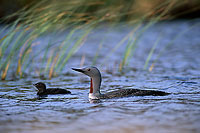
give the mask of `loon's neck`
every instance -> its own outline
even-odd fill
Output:
[[[91,80],[90,89],[89,98],[92,99],[99,99],[101,94],[100,92],[101,80],[101,76],[95,76],[97,77],[92,77]]]

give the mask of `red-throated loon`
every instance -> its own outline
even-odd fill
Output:
[[[44,83],[40,82],[39,82],[35,84],[33,84],[38,90],[37,95],[42,96],[42,95],[57,94],[71,94],[71,92],[65,89],[55,88],[50,88],[46,89],[46,85]]]
[[[91,79],[90,89],[89,96],[90,99],[104,99],[125,97],[134,96],[150,96],[148,95],[157,96],[162,96],[170,94],[162,91],[149,90],[131,89],[122,89],[106,93],[107,94],[101,94],[100,92],[101,80],[102,80],[100,71],[95,67],[91,66],[91,67],[82,68],[82,69],[73,68],[71,69],[82,73],[90,77]]]

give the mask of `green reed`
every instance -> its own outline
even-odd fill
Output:
[[[124,66],[129,64],[129,61],[132,57],[137,46],[137,43],[138,41],[146,30],[148,29],[154,24],[161,20],[176,3],[176,1],[167,1],[157,6],[158,10],[160,10],[161,7],[162,9],[164,5],[165,7],[162,12],[158,15],[155,15],[158,12],[157,10],[151,12],[145,15],[140,19],[139,18],[139,22],[137,22],[135,27],[136,31],[134,31],[135,34],[131,37],[132,36],[127,37],[129,38],[128,44],[127,42],[126,48],[124,53],[123,58],[120,64],[119,69],[120,73],[122,71]],[[153,46],[145,62],[144,66],[145,70],[146,68],[154,50],[154,48],[157,44],[157,41]],[[152,17],[151,20],[144,25],[141,25],[146,19],[150,14]],[[154,18],[152,15],[154,15],[156,16]],[[139,30],[137,29],[138,27],[139,25]]]
[[[160,50],[158,54],[154,60],[153,60],[151,65],[149,69],[149,71],[152,71],[155,66],[156,63],[166,49],[172,45],[176,39],[183,35],[185,33],[189,31],[198,26],[200,26],[200,23],[196,23],[198,24],[195,24],[191,26],[187,29],[181,32],[174,36],[170,42],[165,45],[166,46],[161,49]]]
[[[125,2],[122,0],[69,0],[65,1],[43,0],[39,2],[30,4],[11,15],[5,17],[4,22],[13,17],[18,17],[15,21],[1,29],[0,34],[1,35],[0,42],[0,69],[1,79],[5,80],[8,74],[13,75],[13,74],[18,78],[20,78],[27,74],[47,77],[51,78],[61,73],[69,60],[84,43],[88,36],[91,35],[91,31],[98,25],[104,22],[115,25],[122,21],[125,21],[135,25],[131,31],[123,38],[118,42],[108,55],[106,55],[105,60],[118,48],[125,43],[126,47],[120,63],[120,71],[122,71],[123,67],[129,64],[130,59],[132,58],[137,47],[137,43],[145,31],[154,24],[165,17],[169,10],[176,4],[178,0],[166,1],[159,4],[153,9],[141,15],[135,3],[133,0],[129,0]],[[99,44],[99,48],[94,56],[93,64],[97,64],[98,56],[104,41],[103,39]],[[46,42],[40,42],[39,38],[43,37],[49,33],[53,33],[52,38],[48,40],[47,44],[43,44]],[[62,41],[56,40],[56,35],[65,31],[68,32]],[[144,66],[146,68],[152,55],[154,48],[154,46],[149,54],[149,55]],[[34,62],[39,62],[41,66],[37,66]],[[43,47],[36,51],[34,50],[37,47]]]
[[[45,73],[47,72],[50,78],[52,77],[52,74],[55,68],[56,69],[62,70],[68,60],[73,54],[87,36],[91,30],[91,28],[86,29],[82,32],[80,37],[76,37],[75,40],[76,40],[72,47],[73,48],[69,48],[67,56],[65,53],[67,48],[66,42],[70,42],[69,38],[71,37],[71,34],[67,35],[66,40],[59,46],[62,52],[58,52],[55,48],[53,49],[50,47],[53,45],[50,41],[45,49],[38,52],[33,52],[33,48],[36,44],[37,38],[44,34],[49,30],[53,31],[53,28],[59,29],[61,24],[59,22],[58,27],[55,23],[59,21],[59,15],[63,13],[57,13],[61,10],[55,10],[58,12],[51,12],[51,14],[45,15],[53,8],[59,7],[62,5],[55,5],[57,6],[50,5],[44,6],[46,2],[42,1],[28,9],[25,8],[20,11],[13,14],[5,18],[7,19],[16,15],[19,16],[17,20],[11,24],[9,28],[1,30],[1,34],[5,35],[0,40],[1,45],[0,46],[0,70],[2,77],[1,79],[4,80],[6,77],[9,70],[13,73],[15,68],[16,71],[14,75],[22,77],[24,72],[28,69],[28,71],[33,70],[40,76],[43,71],[43,68],[40,68],[39,73],[37,68],[32,68],[35,60],[39,55],[45,51],[41,64],[45,64],[44,63],[50,50],[54,52],[49,58],[45,68]],[[71,26],[75,25],[75,23],[72,24],[68,19],[70,15],[61,20],[63,20],[71,24],[67,27],[65,29]],[[71,32],[72,33],[75,31],[72,27]],[[77,6],[72,9],[76,10]],[[36,11],[41,9],[41,12]],[[42,45],[41,43],[36,45]],[[76,22],[80,23],[81,21]],[[7,30],[6,32],[5,34],[5,30]],[[78,29],[82,30],[81,28]],[[61,4],[63,3],[58,3]]]
[[[158,38],[157,39],[153,45],[153,47],[151,49],[145,62],[145,64],[143,68],[145,71],[147,69],[148,65],[153,53],[161,38],[161,36]],[[152,71],[152,70],[153,69],[149,70]]]

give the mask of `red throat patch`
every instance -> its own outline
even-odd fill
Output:
[[[90,93],[93,93],[93,82],[91,77],[90,91]]]

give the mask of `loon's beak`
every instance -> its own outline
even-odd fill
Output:
[[[77,71],[83,73],[85,72],[83,69],[71,68],[72,70]]]

